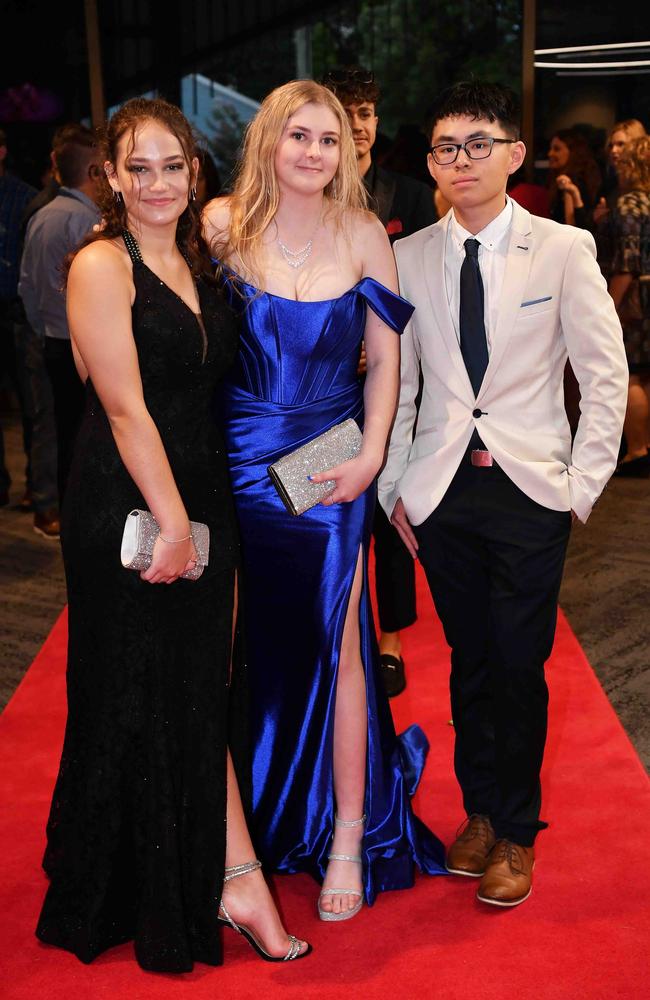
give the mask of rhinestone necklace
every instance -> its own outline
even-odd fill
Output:
[[[294,269],[302,267],[311,255],[313,247],[313,239],[322,221],[322,215],[318,221],[314,229],[312,236],[304,247],[298,251],[293,251],[277,236],[276,241],[283,257],[287,264]],[[277,231],[277,223],[276,225],[276,233]]]
[[[287,264],[291,267],[295,269],[299,268],[305,264],[312,252],[313,244],[313,239],[310,239],[305,246],[301,250],[295,251],[290,250],[278,237],[276,241],[280,249],[282,255]]]

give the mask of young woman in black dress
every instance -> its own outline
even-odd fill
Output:
[[[215,386],[234,360],[238,337],[232,315],[209,277],[210,267],[194,201],[198,163],[189,125],[178,109],[162,101],[133,100],[116,113],[107,128],[105,226],[75,256],[68,277],[68,314],[76,364],[86,387],[86,406],[64,508],[62,538],[69,599],[68,718],[61,765],[52,803],[44,864],[50,883],[36,933],[42,941],[66,948],[86,963],[111,946],[134,938],[137,959],[146,970],[188,972],[195,962],[221,963],[220,922],[241,930],[263,958],[279,961],[302,957],[310,948],[285,932],[253,853],[232,760],[240,757],[242,684],[232,653],[239,554],[233,504],[223,445],[209,408]],[[125,519],[132,509],[150,509],[161,527],[150,568],[139,574],[121,567],[120,546]],[[179,579],[197,560],[189,520],[208,523],[211,539],[209,565],[197,581]]]

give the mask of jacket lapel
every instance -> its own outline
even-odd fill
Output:
[[[450,211],[440,223],[432,228],[430,238],[424,247],[424,273],[431,304],[433,317],[468,395],[473,399],[474,394],[454,328],[447,298],[445,272],[445,251],[448,227],[451,217]]]
[[[497,322],[492,337],[490,356],[489,361],[477,400],[479,403],[488,388],[506,352],[509,341],[519,314],[529,276],[534,248],[530,214],[513,201],[513,217],[505,271],[501,293]]]

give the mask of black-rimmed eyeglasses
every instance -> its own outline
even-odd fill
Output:
[[[473,160],[488,158],[491,154],[494,143],[513,143],[518,140],[490,137],[480,137],[469,140],[464,143],[441,143],[430,147],[429,151],[438,165],[448,165],[455,162],[461,149],[465,151],[466,155]]]

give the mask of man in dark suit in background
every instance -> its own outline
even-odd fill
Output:
[[[359,66],[338,71],[331,71],[324,79],[324,85],[334,92],[344,106],[352,128],[359,169],[369,196],[369,205],[385,226],[391,243],[434,223],[436,218],[432,189],[412,178],[386,170],[373,162],[371,152],[376,139],[379,118],[375,115],[380,92],[372,73]],[[403,692],[406,682],[400,635],[400,631],[416,621],[415,578],[414,564],[401,539],[378,503],[376,510],[373,531],[375,541],[376,585],[381,634],[380,639],[381,670],[387,693],[391,697]],[[365,372],[365,354],[362,350],[360,372]]]

